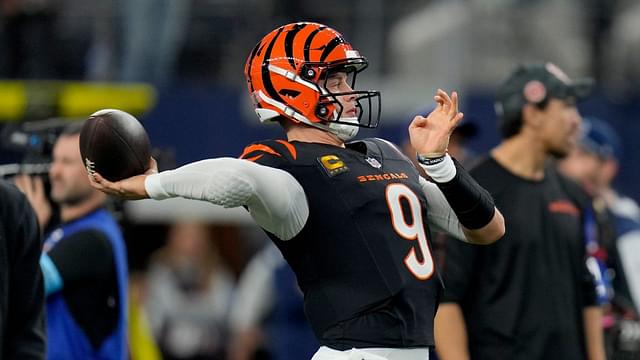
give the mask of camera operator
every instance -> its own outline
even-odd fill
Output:
[[[106,196],[90,186],[79,150],[79,135],[84,122],[75,122],[65,127],[53,146],[52,162],[48,174],[51,187],[50,196],[55,205],[59,206],[60,224],[53,227],[45,234],[44,249],[40,262],[45,281],[45,292],[47,299],[48,358],[88,359],[94,358],[123,360],[127,357],[126,334],[126,300],[127,262],[125,246],[120,229],[110,213],[104,207]],[[26,195],[36,212],[41,228],[47,228],[52,213],[42,178],[25,175],[17,175],[14,182]]]

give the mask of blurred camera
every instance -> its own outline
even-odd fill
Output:
[[[11,177],[19,173],[31,175],[42,175],[47,174],[50,165],[53,147],[58,136],[69,120],[55,118],[38,121],[34,121],[18,123],[9,123],[5,125],[0,133],[0,149],[13,152],[19,157],[19,161],[12,163],[0,165],[0,178],[6,178]]]

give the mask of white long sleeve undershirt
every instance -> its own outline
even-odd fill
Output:
[[[207,201],[228,208],[232,207],[247,206],[251,215],[260,226],[283,240],[289,240],[299,233],[305,225],[309,214],[308,203],[302,187],[294,177],[285,171],[244,160],[232,158],[215,158],[196,162],[171,170],[148,176],[145,181],[145,188],[150,197],[158,200],[175,197]]]

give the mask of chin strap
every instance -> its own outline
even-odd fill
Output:
[[[340,119],[341,123],[334,122],[330,122],[328,126],[330,132],[337,136],[341,140],[346,142],[356,136],[359,131],[359,118],[349,117],[351,118],[344,118]]]

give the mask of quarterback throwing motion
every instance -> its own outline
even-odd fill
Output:
[[[416,116],[408,129],[420,162],[434,182],[422,178],[411,162],[390,142],[374,138],[350,142],[361,127],[372,128],[378,126],[380,111],[380,92],[355,90],[355,77],[367,67],[367,61],[335,29],[316,23],[294,23],[279,27],[264,37],[249,54],[245,67],[248,89],[260,121],[280,123],[286,134],[286,139],[262,141],[247,146],[240,158],[217,158],[200,161],[159,173],[152,171],[114,183],[95,173],[90,176],[94,186],[102,191],[128,199],[180,197],[206,201],[226,207],[245,207],[278,247],[294,271],[304,296],[306,314],[321,346],[312,359],[383,359],[426,360],[434,343],[433,323],[441,286],[431,254],[429,240],[432,228],[445,231],[463,241],[479,244],[492,243],[504,235],[504,222],[491,197],[446,152],[449,136],[463,116],[458,110],[458,94],[439,90],[435,96],[436,108],[426,117]]]

